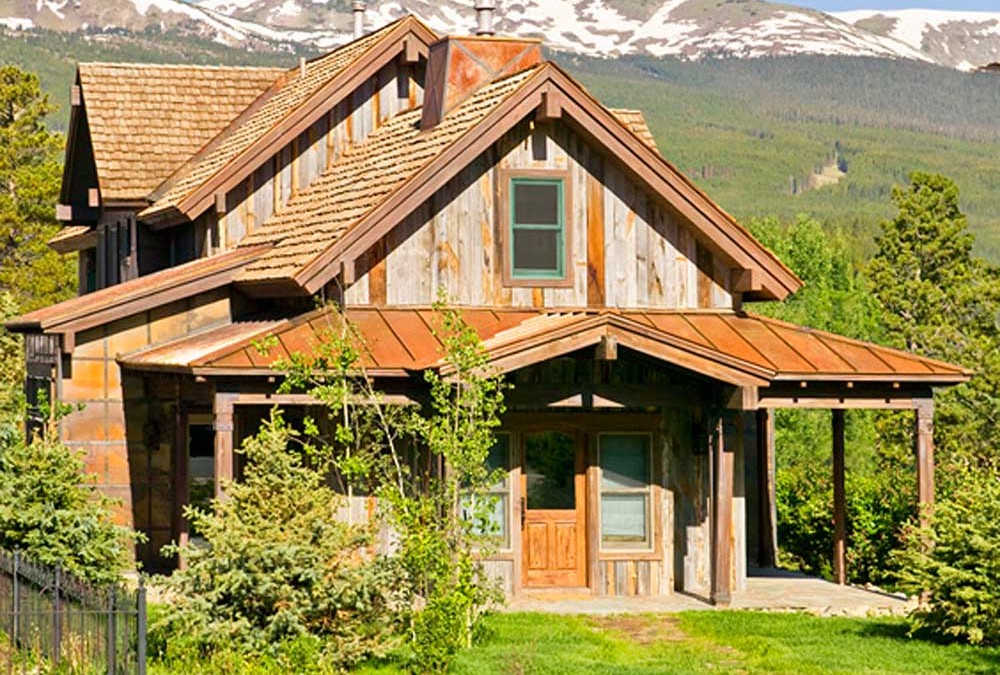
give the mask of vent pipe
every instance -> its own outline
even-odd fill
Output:
[[[353,22],[353,35],[354,39],[360,39],[364,34],[364,17],[366,9],[366,3],[362,0],[355,0],[352,2]]]
[[[495,0],[476,0],[475,7],[477,18],[477,28],[476,35],[481,36],[493,36],[495,32],[494,29],[494,16],[496,5]]]

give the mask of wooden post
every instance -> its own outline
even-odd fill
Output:
[[[215,462],[215,494],[217,498],[224,499],[223,483],[232,480],[234,475],[233,469],[234,465],[233,451],[234,447],[234,402],[238,395],[231,393],[216,393],[214,399]]]
[[[777,562],[776,511],[774,473],[775,469],[774,422],[774,411],[770,409],[758,409],[757,414],[757,427],[758,505],[758,565],[762,567],[775,567]]]
[[[728,606],[731,600],[733,568],[732,539],[734,468],[734,454],[726,448],[723,418],[720,414],[715,423],[715,435],[712,446],[712,460],[714,465],[713,516],[713,546],[711,578],[711,602],[718,606]]]
[[[835,408],[832,412],[833,457],[834,529],[833,564],[833,574],[835,583],[842,585],[846,583],[846,506],[845,483],[845,410]]]
[[[934,454],[933,431],[934,401],[930,398],[917,400],[914,418],[914,443],[916,459],[918,490],[918,504],[921,525],[926,526],[935,501],[934,474]]]

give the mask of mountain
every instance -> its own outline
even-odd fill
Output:
[[[863,10],[837,13],[836,17],[860,29],[886,37],[908,45],[940,64],[966,70],[970,70],[992,63],[1000,62],[1000,12],[966,12],[914,9],[912,10],[886,11]]]
[[[540,37],[553,49],[592,56],[615,57],[627,55],[675,56],[693,61],[708,56],[745,58],[806,54],[858,56],[917,60],[970,70],[1000,59],[1000,13],[908,11],[890,12],[867,11],[832,14],[760,0],[507,0],[501,4],[497,29],[500,34]],[[192,35],[235,46],[287,50],[292,44],[324,49],[349,40],[350,0],[100,0],[0,0],[0,24],[16,31],[36,27],[67,31],[96,31],[113,27],[133,31],[159,30]],[[410,11],[443,33],[468,33],[474,29],[473,0],[372,0],[365,18],[369,26],[379,26]]]

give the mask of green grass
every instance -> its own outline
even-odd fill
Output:
[[[608,617],[569,617],[534,614],[502,614],[488,618],[485,638],[471,650],[460,655],[453,672],[461,674],[610,675],[636,675],[706,673],[765,673],[805,675],[833,673],[930,675],[1000,673],[1000,650],[953,644],[947,645],[907,637],[905,625],[898,619],[819,618],[806,615],[704,611],[662,616]],[[371,666],[359,672],[382,675],[401,672],[390,666]]]

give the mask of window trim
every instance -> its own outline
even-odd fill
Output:
[[[649,554],[656,551],[657,541],[657,533],[654,521],[655,509],[654,505],[656,468],[654,462],[654,436],[651,432],[637,431],[607,431],[597,433],[597,510],[597,534],[599,554],[616,555],[639,553]],[[645,488],[623,488],[606,490],[603,486],[602,439],[606,436],[641,436],[647,439],[646,449],[648,457],[648,466],[649,474]],[[647,536],[646,541],[633,546],[626,542],[620,546],[607,546],[603,537],[602,518],[603,501],[605,492],[613,494],[641,494],[646,496],[646,516]]]
[[[499,541],[495,543],[492,555],[508,554],[514,551],[513,512],[513,502],[514,498],[513,491],[513,462],[514,456],[513,443],[514,439],[512,433],[507,431],[493,433],[498,440],[501,436],[506,437],[507,445],[506,457],[504,462],[506,473],[504,480],[505,486],[501,488],[488,487],[483,491],[485,495],[506,495],[506,506],[503,513],[505,530],[505,536],[498,537]]]
[[[574,267],[571,253],[573,237],[572,206],[573,202],[571,176],[569,170],[551,169],[509,169],[499,171],[500,188],[499,193],[499,257],[502,267],[502,282],[504,286],[511,287],[545,288],[570,288],[574,286]],[[562,275],[546,277],[536,276],[515,276],[513,269],[513,216],[512,207],[513,191],[512,186],[516,180],[528,180],[561,181],[563,207],[562,212]]]

